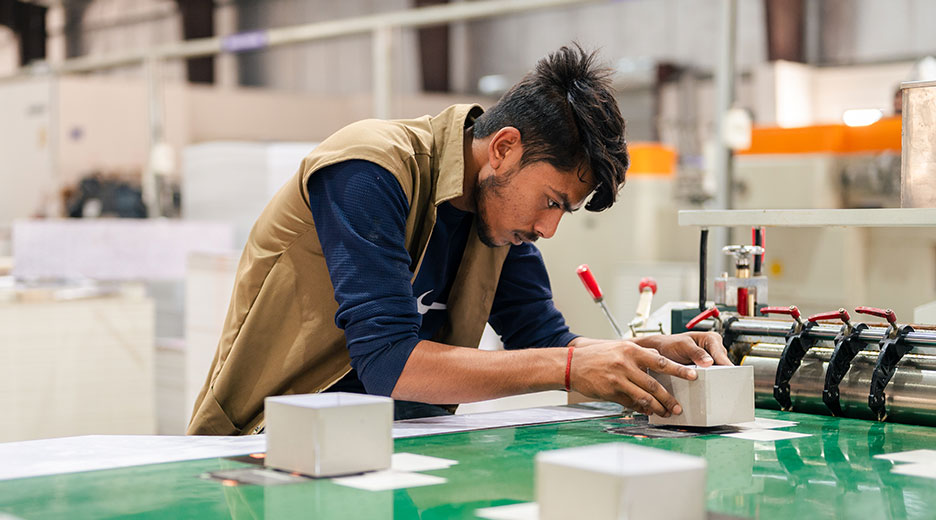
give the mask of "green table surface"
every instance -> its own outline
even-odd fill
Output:
[[[710,512],[743,517],[772,519],[863,518],[936,518],[936,480],[894,474],[891,461],[872,458],[877,454],[936,447],[936,429],[931,428],[763,410],[757,410],[757,417],[791,420],[800,423],[786,430],[811,434],[803,438],[773,442],[756,442],[713,435],[678,439],[642,439],[606,433],[605,428],[623,426],[613,418],[476,431],[395,440],[395,450],[457,460],[459,464],[443,470],[425,472],[447,478],[446,484],[390,491],[371,492],[337,485],[326,479],[279,486],[229,486],[199,477],[205,472],[244,467],[248,465],[223,458],[22,479],[0,482],[0,511],[27,519],[127,517],[150,518],[223,518],[410,519],[475,518],[475,509],[534,500],[534,455],[540,451],[609,442],[630,442],[707,458],[707,506]],[[678,490],[670,490],[674,499],[679,499]]]

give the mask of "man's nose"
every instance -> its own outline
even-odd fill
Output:
[[[548,239],[554,236],[563,213],[558,211],[548,211],[538,219],[534,227],[534,230],[537,235],[543,238]]]

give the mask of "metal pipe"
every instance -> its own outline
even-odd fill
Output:
[[[384,26],[374,30],[372,38],[372,61],[373,75],[374,117],[378,119],[390,119],[392,114],[391,105],[393,76],[391,63],[393,55],[393,28],[389,26]]]
[[[701,312],[706,309],[707,297],[706,293],[707,287],[707,247],[709,230],[706,228],[702,228],[700,234],[699,270],[699,311]]]
[[[154,153],[159,145],[163,140],[163,112],[161,90],[160,61],[154,57],[150,57],[145,62],[144,68],[148,106],[148,124],[149,130],[148,135],[149,141],[147,161],[144,167],[141,182],[142,197],[149,218],[161,217],[161,210],[159,202],[157,175],[162,172],[157,172],[154,163]]]
[[[930,426],[936,426],[936,395],[933,391],[936,386],[936,356],[921,355],[910,353],[902,359],[894,376],[886,388],[886,404],[889,421]],[[828,348],[813,348],[805,356],[800,367],[790,381],[791,397],[794,411],[829,415],[828,410],[822,400],[826,369],[832,350]],[[854,360],[848,373],[840,385],[840,401],[844,415],[848,417],[876,420],[868,405],[869,388],[877,357],[877,351],[861,351]],[[773,388],[777,367],[784,345],[772,344],[756,344],[742,361],[742,365],[754,367],[755,389],[755,403],[758,407],[778,409],[778,405],[773,395]]]
[[[618,338],[625,339],[625,335],[624,334],[616,322],[603,300],[598,301],[598,303],[601,308],[604,312],[608,320],[612,326]]]
[[[756,343],[760,337],[774,338],[785,337],[793,323],[776,320],[758,319],[740,319],[730,324],[730,331],[739,335],[738,341],[747,343]],[[936,347],[936,331],[915,331],[908,334],[906,341],[916,347]],[[823,340],[833,340],[842,327],[836,325],[820,324],[809,330],[809,336]],[[888,329],[882,326],[871,326],[860,334],[860,339],[870,344],[876,344],[883,339]],[[714,320],[704,320],[697,325],[694,330],[712,330],[714,326]],[[752,336],[748,340],[742,341],[745,336]]]
[[[715,71],[715,119],[716,133],[714,141],[714,153],[713,170],[715,182],[715,197],[713,203],[715,209],[733,209],[732,192],[733,185],[732,164],[732,152],[725,142],[725,119],[734,102],[734,90],[736,57],[737,11],[737,0],[720,0],[721,26],[718,59]],[[714,251],[720,251],[729,244],[731,237],[730,228],[717,228],[714,233]],[[714,264],[718,273],[726,271],[726,258],[717,254]]]

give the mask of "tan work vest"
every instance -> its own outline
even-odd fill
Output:
[[[477,105],[453,105],[434,117],[395,121],[367,120],[348,125],[324,141],[302,161],[299,171],[270,201],[253,227],[239,263],[236,280],[223,331],[206,382],[197,399],[187,434],[231,435],[255,433],[263,423],[263,399],[268,396],[318,392],[328,388],[351,370],[344,332],[335,326],[334,317],[338,307],[308,203],[307,179],[319,169],[346,160],[359,159],[376,163],[391,172],[401,184],[411,207],[406,221],[405,246],[414,263],[411,267],[416,277],[435,222],[438,204],[463,194],[464,167],[463,132],[483,110]],[[443,343],[476,348],[488,318],[500,272],[509,247],[489,248],[482,244],[473,228],[447,302],[449,320],[434,339]]]

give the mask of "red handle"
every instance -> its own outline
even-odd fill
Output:
[[[895,324],[897,320],[894,311],[890,309],[884,309],[869,307],[857,307],[854,311],[858,313],[871,315],[882,318],[886,319],[890,324]]]
[[[692,329],[702,321],[714,317],[719,318],[720,314],[717,307],[712,307],[702,312],[687,323],[686,328],[690,330]]]
[[[642,293],[646,288],[650,288],[654,295],[657,291],[658,287],[655,279],[651,277],[645,277],[640,280],[639,285],[639,291]]]
[[[576,272],[587,290],[595,302],[600,302],[603,298],[601,290],[594,276],[590,270],[587,264],[582,264],[577,268]]]
[[[787,307],[765,307],[760,310],[761,314],[767,315],[771,313],[780,314],[784,314],[792,316],[795,320],[799,320],[801,316],[800,312],[796,306],[791,306]]]
[[[849,313],[843,308],[841,308],[837,311],[834,311],[823,313],[813,315],[808,317],[808,321],[814,322],[822,320],[839,319],[847,323],[850,319]]]

